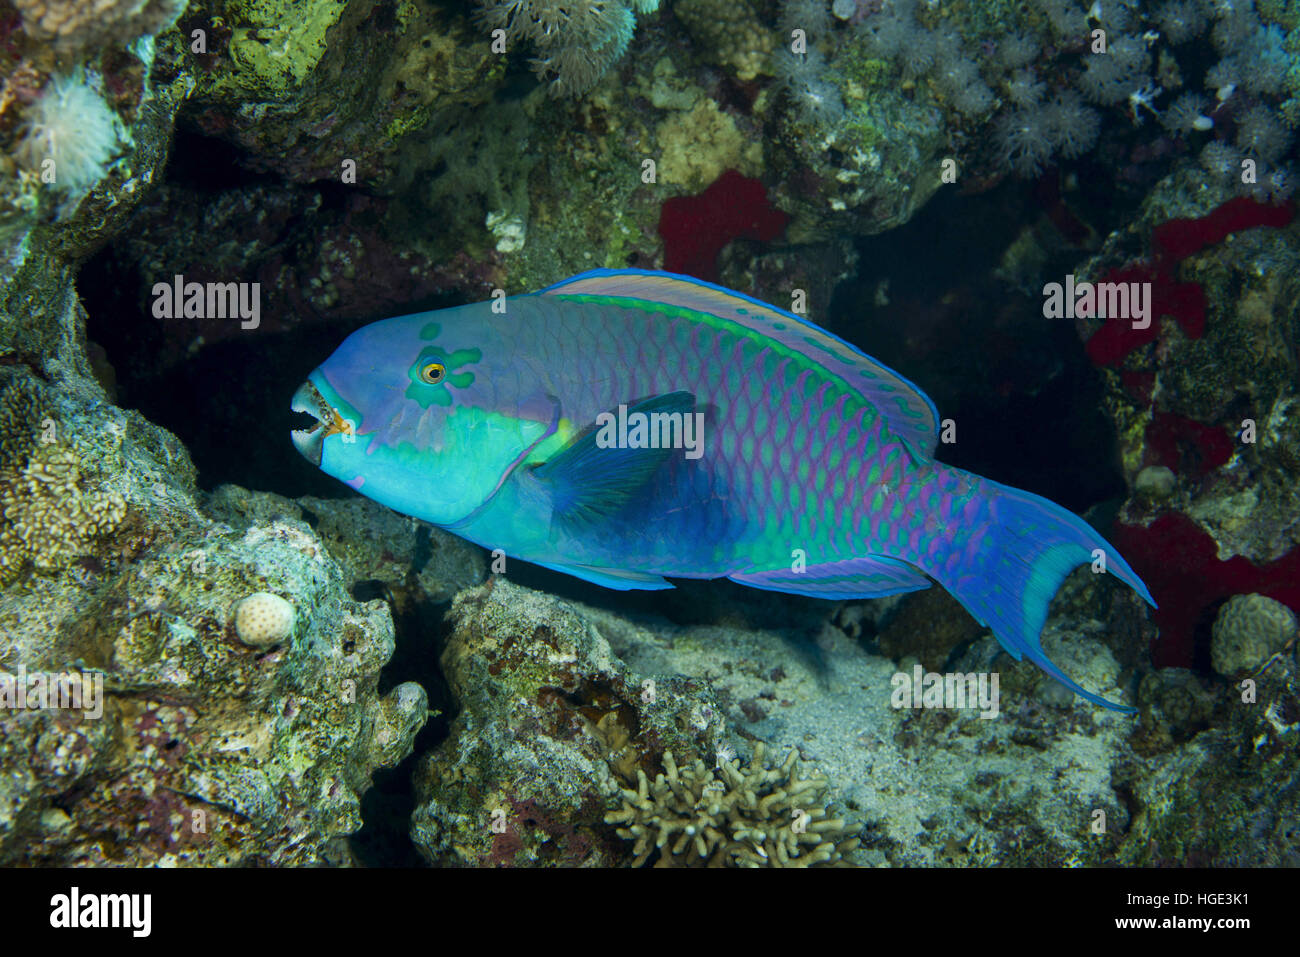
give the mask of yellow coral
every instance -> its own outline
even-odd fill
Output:
[[[74,559],[94,552],[94,544],[115,531],[126,517],[126,503],[120,494],[100,489],[85,489],[77,455],[73,450],[59,443],[39,444],[20,468],[6,468],[0,472],[0,574],[0,582],[7,583],[31,569],[51,572],[68,566]]]
[[[754,7],[746,0],[678,0],[673,6],[674,12],[685,24],[692,37],[709,59],[731,70],[740,81],[749,81],[769,72],[769,58],[773,48],[773,32],[763,25]]]
[[[662,153],[660,176],[663,182],[682,185],[693,191],[701,190],[716,180],[725,170],[732,168],[752,177],[762,171],[762,149],[757,141],[747,143],[730,115],[721,111],[713,100],[705,98],[697,102],[692,110],[673,113],[658,126],[656,134]]]
[[[154,34],[173,23],[186,6],[185,0],[59,0],[13,0],[22,18],[24,31],[35,40],[52,43],[60,52],[84,51],[114,44],[126,45],[141,36]]]

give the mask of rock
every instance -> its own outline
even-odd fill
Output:
[[[284,514],[243,522],[239,528],[215,520],[198,505],[193,465],[175,438],[134,413],[110,407],[75,350],[75,338],[41,359],[43,379],[20,365],[0,366],[0,408],[8,423],[0,447],[0,488],[9,503],[26,494],[25,521],[32,529],[57,530],[83,497],[108,496],[116,503],[112,521],[83,536],[63,536],[61,549],[5,550],[22,562],[22,574],[0,582],[0,662],[12,677],[0,691],[12,702],[17,682],[53,684],[82,696],[53,707],[6,708],[0,746],[0,862],[49,865],[316,864],[347,860],[339,839],[361,828],[360,799],[377,767],[394,764],[409,752],[428,709],[422,690],[406,684],[380,696],[377,676],[394,649],[392,618],[384,602],[352,599],[344,571],[307,524]],[[291,596],[302,614],[292,639],[261,651],[239,642],[230,609],[258,591]],[[46,502],[23,491],[37,468],[46,474],[59,463],[78,462],[63,497]],[[78,327],[76,300],[66,295],[42,306],[56,329]]]
[[[241,4],[218,35],[211,37],[189,116],[202,132],[238,143],[247,164],[257,170],[273,170],[294,183],[324,179],[365,184],[374,189],[391,185],[396,170],[395,151],[405,136],[424,127],[452,106],[478,107],[488,100],[504,75],[505,58],[489,55],[487,35],[476,32],[466,18],[419,5],[387,6],[372,0],[275,0]]]
[[[415,780],[418,805],[412,819],[412,837],[424,858],[438,865],[608,865],[631,859],[631,851],[604,821],[605,812],[622,787],[634,786],[638,770],[655,774],[664,751],[712,755],[723,726],[722,714],[702,684],[679,676],[637,675],[612,654],[608,642],[574,607],[558,599],[498,579],[456,597],[450,615],[453,628],[442,657],[444,671],[460,709],[447,740],[420,761]]]

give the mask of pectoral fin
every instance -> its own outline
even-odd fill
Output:
[[[533,477],[550,492],[554,519],[570,527],[589,527],[619,512],[642,490],[674,450],[670,448],[627,448],[608,443],[609,433],[603,428],[592,425],[548,461],[534,468]],[[628,420],[635,414],[672,413],[690,414],[695,408],[695,398],[690,392],[680,391],[651,397],[627,407]]]

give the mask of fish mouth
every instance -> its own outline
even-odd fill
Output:
[[[302,383],[292,396],[291,411],[309,414],[316,420],[309,428],[291,430],[291,439],[296,449],[309,461],[317,466],[321,465],[323,442],[326,437],[336,434],[354,434],[353,424],[347,420],[323,398],[318,389],[309,380]]]

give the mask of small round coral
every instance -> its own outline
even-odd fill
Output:
[[[1256,669],[1281,650],[1297,635],[1296,615],[1284,604],[1259,594],[1233,596],[1221,609],[1214,624],[1211,651],[1212,664],[1219,674],[1231,676]]]
[[[1167,500],[1173,495],[1177,488],[1177,477],[1171,469],[1163,466],[1147,466],[1140,471],[1134,480],[1134,490],[1141,497],[1149,501],[1155,502]]]
[[[293,632],[296,617],[294,607],[284,598],[268,592],[259,592],[248,596],[236,604],[234,612],[234,623],[237,636],[242,643],[255,647],[269,647],[287,640]]]

